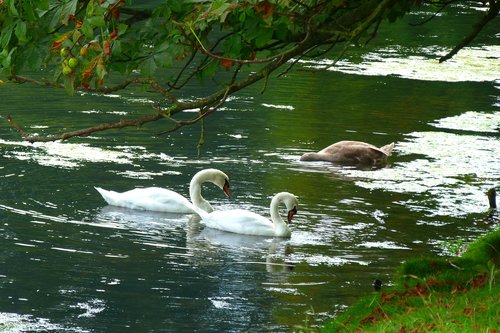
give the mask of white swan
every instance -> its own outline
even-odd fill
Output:
[[[207,227],[235,233],[260,236],[291,237],[291,231],[287,223],[280,217],[278,207],[280,203],[284,203],[288,212],[287,218],[289,224],[292,220],[293,216],[297,213],[298,201],[296,197],[292,194],[287,192],[280,192],[273,197],[270,205],[271,221],[263,216],[247,210],[239,209],[220,211],[215,211],[211,213],[199,212],[203,222]]]
[[[195,213],[201,210],[204,212],[213,212],[213,207],[201,196],[201,184],[205,182],[212,182],[223,190],[227,197],[230,198],[229,185],[229,179],[227,175],[221,171],[216,169],[204,169],[195,174],[190,183],[190,194],[191,202],[181,195],[173,191],[158,187],[138,188],[121,193],[110,191],[98,187],[94,187],[102,196],[106,202],[110,205],[135,209],[178,213]]]

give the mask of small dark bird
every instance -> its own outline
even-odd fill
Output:
[[[500,222],[500,218],[498,216],[494,216],[497,214],[496,196],[496,192],[495,188],[490,188],[486,193],[488,197],[489,203],[489,208],[487,216],[485,220],[486,223],[496,223]]]
[[[380,291],[382,287],[382,281],[380,279],[376,279],[373,283],[373,288],[374,286],[375,291]]]
[[[489,203],[490,209],[497,209],[496,200],[496,192],[495,188],[491,188],[486,192],[489,200]]]

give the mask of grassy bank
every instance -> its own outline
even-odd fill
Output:
[[[325,325],[320,332],[467,332],[500,332],[500,287],[496,282],[500,269],[500,230],[496,230],[470,244],[466,252],[461,257],[445,258],[421,258],[408,261],[401,266],[397,273],[394,287],[373,294],[363,299],[343,314]],[[304,327],[298,330],[307,331]]]

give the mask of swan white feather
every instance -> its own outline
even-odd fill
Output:
[[[271,220],[253,212],[247,210],[239,209],[216,211],[209,213],[203,212],[199,212],[203,222],[207,227],[240,234],[263,236],[290,237],[291,231],[287,223],[283,220],[279,214],[279,204],[284,203],[287,209],[288,214],[287,219],[290,224],[292,218],[297,211],[298,204],[298,200],[293,194],[286,192],[280,192],[273,197],[270,206]]]
[[[230,196],[229,187],[229,179],[227,175],[218,169],[204,169],[195,174],[190,183],[190,194],[191,202],[180,194],[168,189],[156,187],[138,188],[121,193],[113,191],[106,190],[99,187],[94,187],[102,196],[106,202],[110,205],[134,209],[180,213],[195,213],[199,210],[206,212],[213,212],[213,207],[201,196],[201,187],[202,183],[207,182],[213,183],[222,189],[228,198]]]

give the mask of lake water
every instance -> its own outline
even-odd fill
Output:
[[[407,258],[425,255],[447,255],[450,242],[471,240],[495,227],[482,221],[488,207],[485,190],[498,186],[500,175],[500,80],[500,49],[493,37],[467,48],[449,63],[438,64],[434,56],[469,29],[466,22],[456,30],[438,38],[424,28],[418,34],[400,26],[400,33],[375,42],[369,51],[348,57],[333,68],[329,59],[303,62],[285,77],[272,80],[263,96],[259,85],[240,93],[205,121],[205,144],[198,152],[199,124],[161,137],[154,135],[170,127],[166,121],[134,129],[106,132],[63,143],[30,144],[22,141],[6,120],[8,114],[33,133],[48,133],[149,113],[155,96],[144,91],[130,91],[111,96],[82,95],[71,99],[64,92],[26,85],[1,85],[0,169],[0,332],[288,332],[308,317],[317,326],[354,302],[357,298],[373,292],[372,281],[378,278],[390,286],[396,266]],[[277,192],[290,191],[300,198],[299,214],[295,217],[290,240],[237,235],[204,228],[194,216],[136,211],[107,206],[93,186],[122,191],[137,187],[163,186],[187,196],[191,175],[206,167],[220,168],[230,176],[232,196],[229,201],[215,186],[205,185],[203,195],[218,209],[242,207],[268,216],[269,199]],[[368,172],[321,162],[299,162],[300,155],[344,139],[366,141],[380,146],[393,142],[397,143],[388,167]],[[475,17],[475,11],[464,11],[467,18]],[[423,13],[416,13],[407,20],[418,19]],[[197,97],[197,86],[190,93]]]

